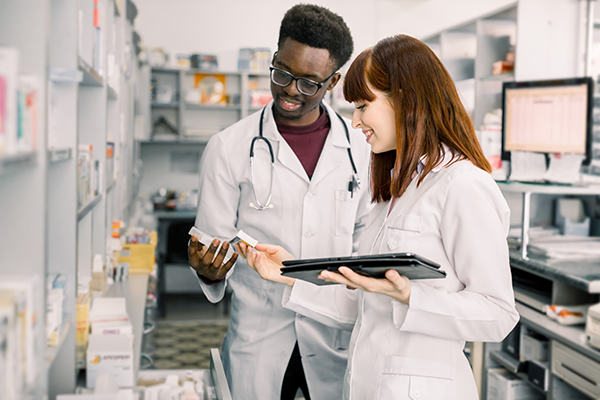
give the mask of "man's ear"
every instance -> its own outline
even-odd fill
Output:
[[[337,84],[340,80],[341,78],[341,74],[338,72],[337,71],[331,79],[328,86],[327,90],[332,90]]]

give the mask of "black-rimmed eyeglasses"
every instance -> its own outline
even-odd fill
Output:
[[[276,85],[283,87],[288,86],[294,79],[296,82],[296,87],[299,92],[307,96],[314,96],[320,89],[336,72],[335,72],[321,82],[316,82],[306,78],[299,78],[284,70],[282,70],[271,65],[269,69],[271,81]]]

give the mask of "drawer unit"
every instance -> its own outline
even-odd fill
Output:
[[[553,374],[559,377],[577,389],[591,397],[596,398],[600,397],[600,363],[597,362],[554,340],[552,340],[551,366]]]

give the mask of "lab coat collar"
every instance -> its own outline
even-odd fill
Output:
[[[286,167],[303,179],[308,183],[315,184],[336,168],[342,161],[341,155],[348,154],[346,149],[351,146],[346,137],[344,128],[340,120],[333,109],[323,101],[323,104],[329,116],[331,127],[312,178],[312,180],[309,179],[299,160],[287,142],[282,137],[277,129],[272,110],[273,100],[266,107],[263,124],[263,136],[273,142],[275,157]],[[350,169],[349,176],[353,173]],[[343,148],[343,152],[342,150],[334,148]]]
[[[453,153],[450,148],[443,144],[444,153],[443,158],[441,163],[432,169],[432,172],[438,172],[445,167],[448,163],[452,161],[453,157]],[[417,171],[420,175],[427,161],[427,156],[423,155],[420,159],[417,167]]]

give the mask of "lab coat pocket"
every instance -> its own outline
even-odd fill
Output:
[[[422,218],[420,215],[406,214],[398,216],[388,227],[388,233],[387,246],[390,251],[399,251],[401,248],[403,252],[418,252],[417,246],[421,235],[422,225]]]
[[[342,330],[338,330],[337,335],[336,333],[336,338],[333,349],[336,350],[345,350],[349,349],[350,341],[352,332],[350,331]]]
[[[267,303],[269,298],[268,294],[268,282],[251,276],[245,275],[241,280],[242,284],[236,285],[235,292],[235,296],[240,300],[232,302],[231,330],[235,332],[240,340],[244,342],[251,342],[254,338],[258,330],[266,325],[265,319],[268,318]]]
[[[354,233],[355,220],[359,201],[356,193],[352,196],[350,192],[346,190],[339,190],[335,192],[335,235],[350,235]]]
[[[451,400],[456,400],[456,390],[453,378],[454,367],[450,364],[438,361],[396,356],[389,356],[385,358],[383,371],[380,377],[379,392],[379,400],[403,399],[418,400],[438,399]]]

